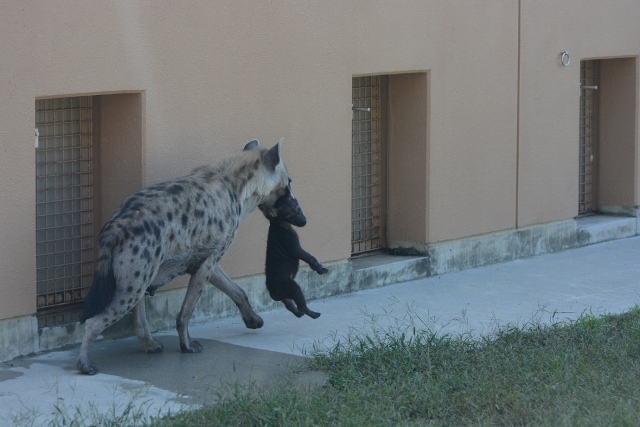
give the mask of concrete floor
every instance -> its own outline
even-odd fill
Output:
[[[532,321],[553,322],[575,319],[585,312],[599,314],[625,311],[640,302],[640,237],[632,237],[558,253],[517,260],[310,302],[310,309],[323,313],[317,320],[306,317],[298,319],[283,308],[261,313],[266,325],[260,330],[246,330],[239,316],[192,326],[189,333],[203,344],[205,350],[199,354],[181,354],[174,330],[155,334],[165,347],[164,353],[150,355],[143,352],[135,338],[97,342],[91,356],[102,372],[92,377],[80,375],[75,368],[77,348],[17,359],[3,364],[0,370],[0,426],[34,425],[75,420],[80,425],[99,424],[100,417],[119,417],[130,422],[215,402],[238,384],[242,386],[252,383],[267,385],[286,382],[302,388],[324,383],[324,374],[304,370],[304,355],[330,347],[354,334],[362,334],[372,330],[389,328],[410,330],[414,326],[448,334],[469,333],[475,335],[491,334],[496,327],[511,324],[522,325]]]

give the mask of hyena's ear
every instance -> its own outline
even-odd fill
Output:
[[[263,155],[263,159],[266,166],[270,171],[275,171],[276,166],[280,163],[280,147],[283,142],[283,138],[280,138],[279,142],[273,147],[269,150]]]
[[[259,141],[257,140],[252,140],[246,144],[243,150],[244,151],[255,149],[259,147]]]

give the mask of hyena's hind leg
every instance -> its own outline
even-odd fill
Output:
[[[162,351],[162,344],[151,337],[145,316],[143,292],[141,287],[130,286],[124,291],[116,291],[111,301],[103,310],[84,321],[84,334],[77,365],[78,370],[84,374],[93,375],[98,372],[96,365],[89,359],[89,353],[93,343],[96,340],[103,330],[115,323],[131,310],[130,304],[135,304],[133,309],[134,319],[134,330],[147,352],[158,352]],[[140,292],[134,292],[134,289],[140,289]],[[138,309],[142,306],[142,310]]]
[[[84,334],[77,364],[77,368],[82,374],[95,375],[98,371],[97,366],[89,359],[89,353],[94,342],[106,326],[102,316],[98,315],[86,320],[84,323]]]
[[[89,353],[94,342],[99,336],[103,330],[117,322],[129,311],[131,307],[126,305],[126,301],[122,293],[117,291],[116,279],[111,271],[98,271],[97,278],[85,301],[85,310],[82,316],[84,323],[84,334],[79,354],[77,365],[78,370],[84,374],[93,375],[98,372],[96,365],[89,359]],[[110,298],[107,291],[113,289],[114,293]],[[134,303],[134,296],[130,301]],[[103,303],[106,298],[109,302]]]
[[[133,309],[133,324],[134,332],[147,353],[159,353],[163,351],[163,344],[157,340],[151,335],[149,326],[146,318],[145,301],[144,295],[138,302]]]
[[[112,325],[122,318],[129,311],[124,305],[125,299],[121,293],[117,293],[114,297],[112,302],[101,312],[90,318],[85,320],[84,325],[84,334],[80,350],[77,366],[78,370],[84,374],[93,375],[99,372],[96,366],[90,359],[89,354],[90,350],[94,342],[104,329]],[[134,316],[134,331],[143,345],[146,351],[150,353],[161,352],[163,348],[161,343],[152,338],[145,316],[144,305],[144,300],[142,297],[137,303],[133,310]],[[132,302],[135,303],[135,297],[132,297]],[[142,308],[141,312],[139,309],[140,305]]]

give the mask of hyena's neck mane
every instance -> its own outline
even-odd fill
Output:
[[[261,160],[261,152],[258,150],[245,151],[227,159],[215,166],[202,166],[194,170],[192,174],[198,176],[205,186],[218,187],[221,183],[233,191],[238,201],[242,206],[241,215],[242,218],[248,214],[267,199],[269,192],[265,181],[264,166]]]

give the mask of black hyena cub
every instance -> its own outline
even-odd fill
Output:
[[[289,189],[286,194],[280,197],[272,208],[259,206],[264,215],[270,222],[268,234],[266,257],[266,285],[272,299],[276,301],[282,301],[288,310],[298,317],[301,317],[305,314],[315,319],[319,317],[320,313],[314,312],[308,308],[301,288],[294,279],[299,267],[299,260],[303,260],[315,271],[319,274],[324,274],[329,271],[318,262],[316,258],[307,252],[301,247],[298,235],[292,226],[303,227],[306,223],[306,219],[297,201]]]

